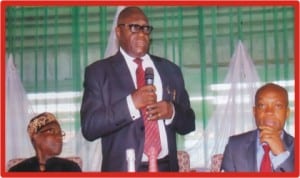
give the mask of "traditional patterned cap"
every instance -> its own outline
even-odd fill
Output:
[[[49,124],[55,122],[59,122],[55,119],[57,118],[51,113],[45,112],[38,115],[31,119],[28,125],[27,130],[28,133],[31,138],[35,133],[36,133],[42,128]]]

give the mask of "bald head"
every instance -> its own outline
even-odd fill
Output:
[[[124,23],[124,20],[134,16],[136,15],[140,15],[144,16],[144,18],[148,23],[148,20],[146,16],[142,10],[138,7],[130,6],[132,7],[127,7],[123,9],[120,13],[118,17],[118,21],[117,25],[118,24]]]
[[[278,93],[282,94],[282,95],[285,99],[286,106],[288,106],[288,93],[286,89],[279,85],[272,83],[268,83],[264,85],[258,89],[255,95],[255,103],[257,103],[257,100],[258,102],[260,95],[261,97],[261,93],[272,91],[274,91]]]

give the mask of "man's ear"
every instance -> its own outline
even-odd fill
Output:
[[[29,138],[31,139],[30,140],[32,145],[35,150],[36,148],[36,143],[34,138],[32,138],[35,136],[33,136]]]
[[[285,120],[289,120],[288,119],[290,115],[290,109],[291,108],[287,107],[286,116]]]
[[[115,33],[118,40],[120,36],[120,29],[117,25],[117,27],[115,27]]]
[[[34,147],[37,147],[38,143],[39,145],[41,141],[40,142],[41,138],[39,138],[39,136],[35,134],[35,136],[34,134],[31,138],[31,141]]]
[[[252,112],[255,117],[256,110],[256,107],[254,105],[252,108]]]

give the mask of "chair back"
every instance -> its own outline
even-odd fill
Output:
[[[210,172],[220,172],[222,160],[223,158],[223,154],[216,154],[214,155],[213,155],[211,159],[211,163]]]
[[[178,150],[177,153],[178,162],[179,168],[179,172],[190,172],[190,158],[189,154],[185,151],[181,150]]]

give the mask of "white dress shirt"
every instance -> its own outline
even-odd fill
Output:
[[[148,67],[152,67],[153,68],[154,76],[154,84],[156,88],[157,101],[161,101],[162,99],[162,82],[159,74],[153,62],[148,54],[147,54],[142,57],[141,56],[142,61],[142,65],[144,70]],[[174,112],[173,111],[173,115],[172,119],[165,120],[168,122],[164,122],[164,120],[158,120],[159,131],[160,135],[161,143],[161,151],[159,155],[158,154],[158,159],[165,157],[168,153],[168,142],[165,129],[164,124],[170,124],[172,121],[174,116]],[[128,67],[133,81],[135,85],[135,88],[137,88],[136,75],[137,64],[134,62],[134,58],[130,56],[121,48],[120,47],[120,51],[124,58]],[[141,117],[140,112],[139,110],[135,108],[131,95],[127,95],[127,102],[130,113],[133,120],[137,119]],[[147,156],[143,153],[142,161],[146,161],[148,160]],[[173,110],[174,111],[174,107]]]

